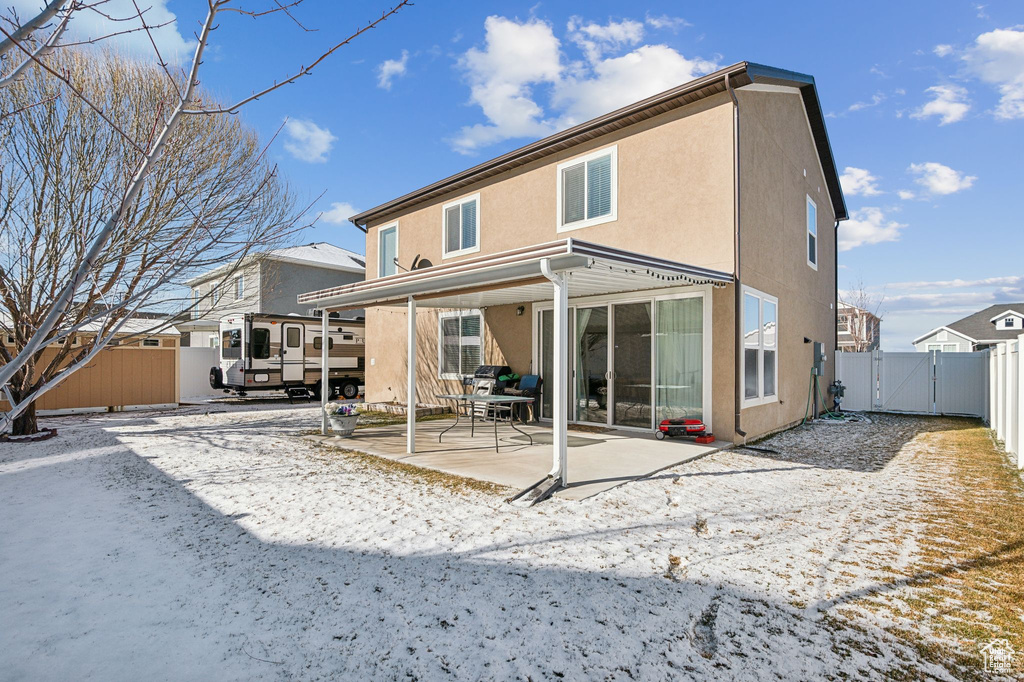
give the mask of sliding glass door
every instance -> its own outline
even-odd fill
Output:
[[[651,427],[652,310],[650,302],[613,304],[613,351],[613,399],[614,407],[611,423],[618,426]]]
[[[653,429],[662,419],[679,417],[704,418],[705,379],[705,298],[701,293],[636,301],[569,307],[569,352],[567,417],[571,421],[631,428]],[[552,416],[551,381],[553,366],[553,310],[547,309],[538,313],[538,367],[543,378],[541,416],[549,420]]]

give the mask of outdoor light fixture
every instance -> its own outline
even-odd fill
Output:
[[[519,305],[516,310],[516,314],[517,316],[521,316],[524,314],[525,308],[523,305]]]

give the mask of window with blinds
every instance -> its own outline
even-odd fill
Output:
[[[616,211],[616,147],[611,147],[579,159],[575,159],[558,166],[558,174],[559,180],[558,191],[560,199],[559,212],[559,229],[575,229],[614,220]]]
[[[448,256],[474,252],[479,250],[479,194],[443,206],[444,255]]]
[[[441,379],[456,379],[466,376],[470,376],[482,365],[482,315],[479,310],[442,313],[440,318],[439,341],[439,366]]]
[[[395,261],[398,255],[398,224],[380,229],[379,235],[378,254],[379,258],[378,267],[378,276],[382,277],[396,274],[397,268]]]

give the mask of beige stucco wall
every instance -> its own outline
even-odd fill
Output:
[[[740,90],[741,188],[741,283],[778,298],[779,357],[778,402],[742,409],[741,424],[749,439],[800,421],[805,411],[812,360],[812,346],[803,342],[804,337],[824,342],[828,359],[825,375],[820,378],[822,394],[827,400],[827,387],[834,377],[835,331],[835,217],[799,94]],[[818,267],[816,271],[806,263],[806,196],[812,197],[817,207]]]
[[[732,106],[724,94],[682,111],[672,112],[372,225],[367,236],[367,277],[376,277],[377,227],[399,222],[399,262],[407,266],[417,254],[437,264],[449,261],[441,259],[442,203],[480,192],[481,255],[569,236],[730,272],[733,268]],[[803,416],[812,350],[802,337],[825,341],[829,362],[822,389],[832,380],[834,362],[834,216],[798,94],[747,92],[740,89],[743,283],[779,298],[779,402],[742,410],[742,426],[751,438],[795,422]],[[556,164],[613,143],[618,145],[618,218],[612,223],[560,233],[556,229]],[[368,400],[404,400],[406,376],[406,320],[404,308],[367,309],[366,387]],[[714,349],[712,360],[712,421],[718,438],[741,440],[734,436],[734,287],[715,288],[711,296]],[[515,305],[485,310],[485,363],[504,362],[523,375],[531,371],[532,317],[527,303],[525,315],[515,316]],[[434,393],[458,391],[459,384],[438,379],[438,311],[420,307],[418,318],[418,393],[420,401],[432,402]],[[808,193],[818,205],[819,267],[816,272],[806,265],[804,209]]]
[[[367,279],[377,277],[377,229],[383,225],[399,224],[398,262],[407,268],[418,254],[435,265],[569,237],[732,272],[732,171],[731,104],[723,94],[656,117],[435,200],[373,224],[367,232]],[[556,168],[559,163],[616,143],[617,147],[618,204],[616,221],[564,232],[557,232]],[[442,206],[447,202],[479,192],[480,252],[442,260]]]

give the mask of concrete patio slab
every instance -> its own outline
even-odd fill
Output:
[[[518,426],[533,438],[533,443],[504,424],[498,426],[498,451],[496,451],[493,423],[478,423],[472,436],[470,425],[465,420],[438,439],[440,433],[453,424],[450,419],[417,423],[416,454],[407,454],[405,425],[398,425],[358,429],[352,437],[343,439],[320,436],[306,436],[340,447],[444,472],[522,489],[526,488],[545,478],[552,465],[552,432],[548,427]],[[580,500],[678,464],[708,455],[732,445],[721,441],[703,445],[684,440],[657,441],[651,434],[612,430],[597,433],[570,431],[568,441],[568,486],[555,495],[567,499]]]

